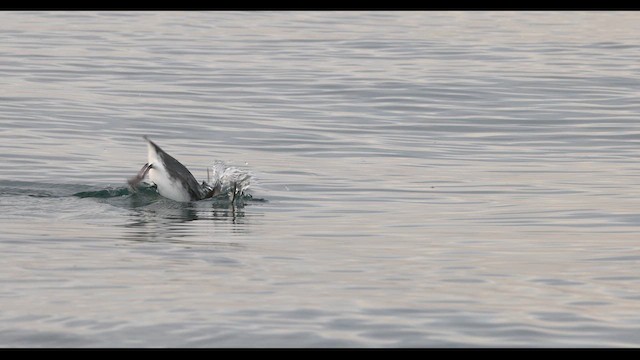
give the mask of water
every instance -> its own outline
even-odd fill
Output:
[[[640,244],[640,130],[638,92],[640,88],[640,13],[630,12],[2,12],[0,16],[0,345],[4,347],[441,347],[636,347],[640,345]],[[145,134],[186,165],[200,181],[206,179],[206,168],[218,160],[254,175],[249,197],[237,204],[224,200],[180,204],[157,196],[152,190],[131,195],[125,183],[146,162]]]

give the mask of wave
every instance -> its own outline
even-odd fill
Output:
[[[55,198],[70,197],[94,199],[131,208],[143,206],[166,199],[160,196],[154,185],[142,183],[134,189],[127,186],[120,186],[96,187],[87,185],[44,183],[22,181],[0,180],[0,196],[23,196],[43,198]],[[231,206],[242,207],[253,202],[266,202],[267,199],[255,198],[249,191],[253,176],[250,172],[227,165],[221,161],[216,161],[208,170],[208,181],[203,181],[203,185],[218,189],[218,194],[210,198],[198,201],[197,203],[210,203],[214,207],[227,207]],[[124,204],[119,201],[120,199],[131,200]]]

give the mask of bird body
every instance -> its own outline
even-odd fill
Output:
[[[155,185],[159,194],[167,198],[180,202],[196,201],[213,196],[219,193],[219,189],[212,188],[206,184],[199,184],[189,170],[177,160],[163,150],[146,136],[144,136],[148,146],[148,161],[142,168],[137,175],[128,181],[129,185],[134,188],[140,182],[147,178]]]

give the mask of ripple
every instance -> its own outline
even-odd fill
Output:
[[[0,251],[3,270],[0,274],[0,344],[9,347],[226,347],[334,347],[634,347],[639,344],[637,238],[640,222],[638,90],[638,15],[632,12],[330,12],[128,12],[101,12],[4,12],[0,14],[0,71],[3,81],[0,136]],[[201,180],[216,158],[230,166],[251,171],[251,193],[232,203],[227,197],[181,205],[158,196],[152,188],[131,192],[125,182],[147,158],[139,137],[144,134],[160,139]]]

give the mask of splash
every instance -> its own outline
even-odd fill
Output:
[[[216,160],[211,168],[207,168],[207,181],[203,181],[202,185],[206,189],[213,192],[216,197],[221,196],[228,196],[232,202],[248,195],[247,192],[250,186],[253,177],[251,173],[247,171],[231,166],[228,166],[224,161]]]
[[[248,191],[250,187],[253,176],[249,171],[243,170],[233,166],[229,166],[224,162],[219,160],[214,162],[212,166],[207,169],[207,180],[202,182],[202,185],[206,191],[212,191],[214,196],[199,202],[210,202],[215,206],[222,206],[235,205],[242,206],[248,202],[262,202],[266,200],[262,199],[255,199]],[[81,198],[110,199],[126,198],[145,204],[156,202],[159,198],[155,186],[142,182],[134,190],[129,187],[111,187],[100,189],[83,191],[74,193],[73,196]]]

